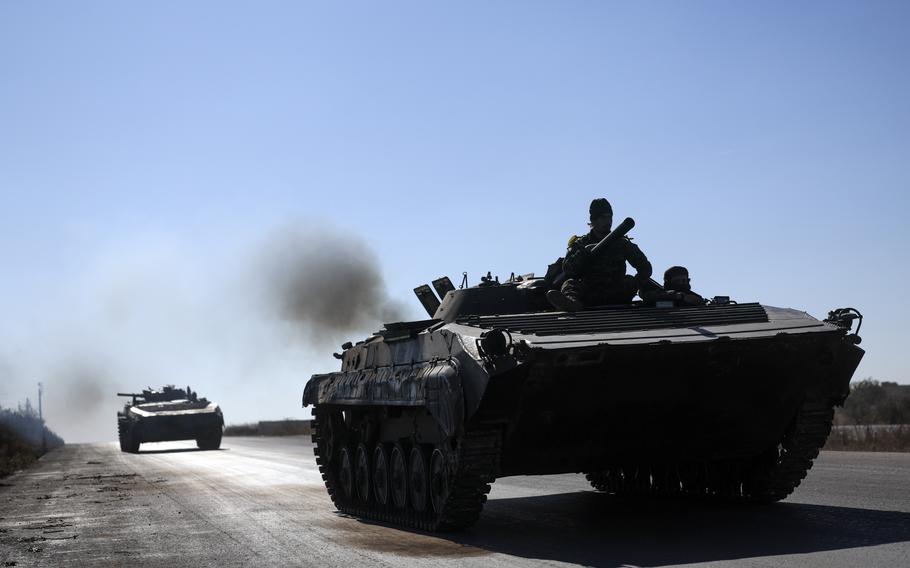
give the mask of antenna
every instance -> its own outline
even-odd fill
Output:
[[[39,419],[41,428],[42,438],[42,454],[47,453],[46,434],[46,427],[43,420],[43,406],[42,402],[43,394],[43,383],[38,381],[38,405]]]

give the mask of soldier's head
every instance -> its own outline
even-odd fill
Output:
[[[680,292],[685,291],[690,291],[691,289],[689,274],[687,268],[680,266],[673,266],[666,270],[664,274],[664,288],[668,290],[672,290]]]
[[[590,221],[589,224],[596,232],[603,234],[608,233],[612,227],[613,213],[612,208],[608,200],[604,198],[597,198],[592,201],[589,208]]]

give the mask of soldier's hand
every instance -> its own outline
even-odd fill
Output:
[[[692,293],[683,294],[682,301],[688,305],[701,305],[705,304],[705,301],[700,295]]]
[[[590,260],[592,257],[591,249],[588,248],[589,244],[588,246],[582,247],[577,248],[575,254],[574,254],[576,262],[580,265],[584,266],[589,264]]]

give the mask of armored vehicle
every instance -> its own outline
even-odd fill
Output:
[[[168,385],[159,390],[145,389],[140,393],[118,393],[118,396],[131,397],[131,401],[125,404],[124,408],[117,413],[117,421],[120,447],[123,452],[137,453],[141,443],[195,439],[199,448],[205,450],[214,450],[220,447],[224,422],[222,412],[218,404],[199,397],[188,387],[184,390]]]
[[[858,347],[861,316],[854,308],[835,309],[822,321],[802,311],[716,297],[704,305],[683,305],[670,299],[591,307],[575,313],[552,311],[544,297],[553,282],[530,275],[500,282],[488,275],[479,286],[455,288],[447,277],[415,289],[431,319],[389,324],[366,340],[342,346],[340,371],[312,376],[303,393],[303,406],[314,405],[313,438],[317,463],[335,507],[348,514],[428,530],[462,529],[477,520],[493,480],[502,476],[583,472],[595,489],[612,494],[675,495],[763,504],[783,499],[800,484],[829,434],[835,406],[844,403],[850,379],[865,352]]]

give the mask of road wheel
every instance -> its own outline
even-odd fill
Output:
[[[373,479],[374,495],[376,500],[379,505],[384,506],[388,505],[389,495],[389,469],[387,453],[382,443],[378,443],[373,454]]]
[[[222,439],[222,431],[220,425],[217,428],[213,429],[203,437],[197,438],[197,446],[202,450],[219,450]]]
[[[361,501],[365,502],[369,501],[371,485],[371,471],[369,453],[365,444],[361,442],[356,448],[354,468],[356,489],[358,497]]]
[[[446,456],[440,448],[435,448],[432,454],[430,462],[430,477],[429,490],[431,502],[434,512],[441,514],[448,498],[449,492],[449,471]]]
[[[416,511],[421,512],[425,510],[427,505],[428,488],[426,459],[423,452],[417,444],[410,451],[408,484],[409,486],[409,495],[411,502],[411,508]]]
[[[400,443],[396,443],[393,447],[390,457],[390,481],[392,501],[395,507],[400,508],[405,508],[407,503],[408,491],[408,472],[407,463],[404,450]]]
[[[353,466],[350,449],[346,446],[340,450],[338,469],[338,478],[344,497],[348,500],[352,498],[353,492],[353,483],[354,475]]]
[[[337,453],[344,442],[345,432],[344,420],[341,412],[326,409],[319,407],[314,410],[316,430],[320,441],[318,452],[320,456],[324,459],[325,463],[333,463],[337,458]]]

